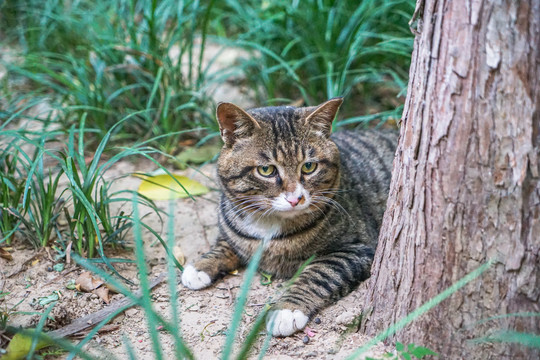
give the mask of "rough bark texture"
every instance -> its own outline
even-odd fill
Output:
[[[540,312],[540,185],[539,178],[540,110],[540,0],[514,0],[418,1],[417,8],[419,16],[407,98],[388,205],[369,284],[366,304],[374,309],[365,327],[368,333],[375,334],[410,312],[489,259],[498,261],[487,272],[397,334],[394,340],[426,346],[438,352],[446,359],[502,359],[536,358],[539,354],[530,348],[504,343],[472,344],[469,339],[490,335],[501,329],[540,334],[540,317],[509,316],[478,323],[490,317],[521,312]]]

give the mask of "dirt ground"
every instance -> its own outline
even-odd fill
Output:
[[[56,329],[66,325],[78,318],[108,306],[95,295],[66,289],[66,284],[71,280],[76,279],[83,269],[73,264],[67,265],[61,273],[51,269],[56,264],[53,250],[35,251],[19,240],[14,243],[12,253],[14,260],[10,261],[0,258],[0,291],[10,292],[0,303],[2,310],[17,305],[10,319],[11,326],[35,326],[45,308],[37,303],[39,299],[59,290],[62,296],[52,311],[53,320],[47,321],[47,329]],[[243,270],[237,275],[230,275],[208,289],[197,291],[188,290],[180,284],[177,304],[181,317],[181,328],[183,337],[198,359],[211,359],[218,358],[224,344],[236,297],[243,279]],[[273,338],[267,351],[266,359],[342,359],[369,339],[350,325],[363,309],[360,301],[362,292],[361,288],[323,311],[317,316],[320,320],[309,322],[308,326],[312,331],[309,342],[305,343],[306,331],[287,338]],[[217,214],[216,209],[219,192],[213,191],[195,200],[183,199],[175,200],[175,238],[189,262],[210,248],[217,233]],[[153,358],[152,346],[144,312],[136,307],[132,307],[111,321],[111,331],[98,334],[86,345],[86,349],[100,358],[127,358],[123,337],[127,337],[133,346],[139,359]],[[265,302],[279,290],[281,282],[274,282],[268,286],[262,285],[258,275],[253,282],[236,342],[236,349],[240,345]],[[165,251],[146,230],[143,234],[148,268],[153,276],[166,270]],[[170,312],[170,303],[167,283],[165,282],[153,289],[154,308],[166,318]],[[106,175],[110,179],[142,169],[152,170],[147,163],[125,161],[116,164]],[[138,284],[136,265],[123,263],[115,265],[119,272],[125,277]],[[125,177],[114,183],[114,188],[136,190],[141,180],[134,177]],[[164,236],[166,225],[162,225],[156,215],[152,214],[145,218],[146,223]],[[162,344],[166,358],[172,358],[173,342],[167,334],[161,333]],[[108,251],[109,257],[134,258],[132,249]],[[368,356],[379,357],[390,349],[379,343]],[[207,165],[200,170],[213,179],[215,170],[215,165]],[[254,347],[252,357],[256,358],[264,339],[262,335]],[[201,175],[194,175],[196,179],[215,188],[215,183]],[[156,201],[165,212],[169,205],[167,201]],[[123,296],[117,294],[112,297],[113,302]],[[194,172],[189,170],[183,173],[193,177]],[[130,204],[123,204],[122,209],[129,210]],[[50,358],[65,358],[64,354]],[[141,215],[147,211],[141,208]]]

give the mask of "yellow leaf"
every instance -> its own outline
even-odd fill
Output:
[[[24,359],[30,351],[32,343],[32,337],[21,333],[16,333],[7,347],[6,352],[0,359],[1,360],[15,360]],[[35,350],[39,350],[50,345],[48,342],[38,340]]]
[[[184,265],[185,263],[185,257],[182,250],[179,246],[174,246],[173,249],[173,255],[180,265]]]
[[[144,177],[142,182],[139,187],[138,191],[143,195],[153,200],[166,200],[178,198],[184,198],[189,196],[186,192],[172,177],[167,174],[162,174],[160,175]],[[209,192],[208,188],[200,183],[185,176],[177,175],[173,175],[192,196],[205,194]]]

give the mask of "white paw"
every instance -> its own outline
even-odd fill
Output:
[[[211,284],[211,280],[208,274],[203,271],[199,271],[191,265],[187,265],[184,269],[182,276],[182,284],[186,287],[193,290],[198,290],[206,287]]]
[[[287,336],[291,335],[297,331],[303,329],[306,325],[309,319],[304,313],[299,310],[292,311],[288,309],[284,309],[270,312],[267,319],[267,331],[272,333],[273,336]]]

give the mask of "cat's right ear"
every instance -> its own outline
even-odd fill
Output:
[[[336,97],[329,100],[315,108],[305,119],[305,124],[310,127],[310,130],[314,133],[320,136],[329,137],[332,129],[332,123],[344,99],[340,97]]]
[[[254,118],[241,108],[231,103],[219,103],[216,112],[217,119],[219,124],[221,136],[226,145],[231,146],[238,138],[251,136],[255,129],[260,129],[260,126]]]

